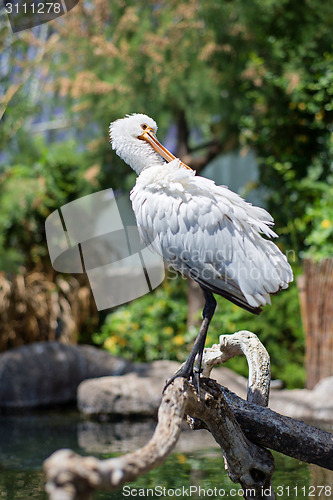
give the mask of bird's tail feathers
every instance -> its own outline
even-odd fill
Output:
[[[230,291],[225,288],[222,288],[211,281],[206,281],[200,278],[195,278],[198,283],[212,292],[217,294],[225,298],[231,302],[247,311],[252,313],[258,315],[262,312],[262,306],[251,306],[245,296],[240,293]]]

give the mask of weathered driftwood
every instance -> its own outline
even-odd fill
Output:
[[[177,379],[165,390],[159,410],[157,427],[151,440],[147,445],[133,453],[117,458],[101,460],[91,457],[82,457],[69,450],[61,450],[53,454],[44,464],[47,478],[47,489],[50,500],[89,500],[96,489],[113,490],[143,474],[162,463],[172,450],[177,441],[185,414],[189,415],[188,420],[193,428],[205,428],[210,431],[222,449],[229,476],[234,481],[240,483],[244,492],[244,498],[258,499],[263,498],[263,491],[271,491],[271,497],[264,497],[274,499],[274,493],[270,485],[274,464],[270,452],[263,447],[271,448],[304,461],[322,466],[333,470],[333,436],[316,428],[280,415],[262,406],[268,401],[269,379],[269,359],[258,343],[257,337],[249,332],[240,332],[231,336],[221,336],[221,345],[205,351],[204,372],[208,374],[214,365],[240,352],[246,353],[252,375],[249,384],[248,399],[253,402],[245,401],[210,379],[202,378],[200,382],[200,398],[197,394],[192,385],[182,378]],[[263,354],[255,355],[256,348]]]
[[[196,398],[196,393],[189,388],[189,396],[185,411],[190,417],[204,422],[204,428],[210,431],[216,441],[221,446],[225,461],[226,469],[231,480],[240,484],[244,493],[244,498],[261,499],[264,490],[270,490],[273,495],[264,498],[275,498],[271,485],[271,479],[274,468],[274,461],[270,452],[264,448],[257,446],[244,435],[222,391],[217,383],[210,384],[211,379],[203,379],[200,385],[200,399]]]
[[[231,335],[220,335],[220,345],[215,345],[206,349],[203,361],[203,374],[208,377],[213,367],[235,356],[243,353],[247,359],[249,367],[247,402],[242,399],[224,387],[218,386],[223,393],[228,404],[246,436],[260,446],[264,446],[305,462],[315,464],[333,471],[333,435],[317,428],[291,418],[283,416],[269,409],[259,407],[268,405],[270,381],[270,361],[268,353],[256,335],[248,331],[241,331]],[[213,388],[217,383],[210,380],[209,385]]]
[[[161,464],[171,452],[177,441],[182,426],[185,408],[187,402],[186,381],[178,378],[173,385],[167,388],[163,397],[158,414],[158,423],[152,438],[146,446],[132,453],[127,454],[121,457],[104,460],[99,460],[93,457],[82,457],[69,450],[59,450],[45,461],[44,466],[47,478],[46,489],[51,500],[88,500],[96,489],[111,491],[121,486],[127,482],[133,481],[137,477],[146,473],[153,468]]]
[[[238,355],[244,354],[246,356],[249,368],[248,382],[247,401],[262,406],[268,406],[271,375],[270,368],[270,359],[267,351],[256,335],[251,332],[245,330],[229,335],[220,335],[220,345],[214,345],[210,348],[205,349],[205,353],[203,361],[203,374],[208,378],[213,367],[230,359]]]
[[[212,384],[206,386],[206,396],[207,400],[211,399],[209,407],[210,412],[209,417],[204,418],[206,405],[202,405],[202,399],[195,405],[191,407],[187,406],[187,412],[191,416],[190,425],[194,428],[200,428],[200,424],[194,419],[199,419],[205,422],[204,426],[209,430],[220,445],[225,458],[226,468],[231,479],[240,483],[244,492],[244,498],[248,498],[246,491],[250,491],[251,498],[262,498],[262,491],[271,492],[271,496],[265,498],[275,498],[271,482],[274,466],[274,461],[270,452],[264,448],[253,447],[253,442],[245,437],[225,397],[220,390],[223,388],[208,379]],[[270,378],[270,361],[268,353],[255,334],[247,331],[243,331],[230,335],[220,335],[220,345],[214,345],[210,348],[205,349],[203,361],[203,374],[209,377],[212,368],[216,365],[222,363],[239,354],[244,354],[247,358],[249,369],[247,400],[258,405],[268,406]],[[206,382],[202,381],[201,387]]]
[[[322,430],[303,422],[279,414],[269,409],[245,401],[224,387],[219,386],[244,433],[250,440],[261,446],[265,446],[271,449],[305,462],[317,465],[326,469],[333,470],[333,434]],[[210,380],[208,384],[218,384]]]
[[[250,491],[251,499],[262,498],[260,492],[269,486],[273,468],[273,460],[270,453],[254,444],[244,436],[218,385],[209,393],[202,381],[202,393],[199,399],[192,385],[182,378],[178,378],[165,390],[159,410],[158,424],[151,440],[146,446],[135,452],[113,459],[101,460],[91,457],[82,457],[69,450],[61,450],[53,454],[44,464],[47,480],[46,488],[51,500],[88,500],[95,489],[113,490],[158,466],[167,458],[177,441],[185,413],[202,420],[223,450],[230,478],[235,482],[239,482],[244,490]]]

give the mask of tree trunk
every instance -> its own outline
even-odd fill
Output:
[[[306,384],[307,388],[312,389],[320,379],[333,375],[333,259],[327,259],[317,262],[307,259],[304,262],[304,274],[299,278],[298,283],[300,294],[301,313],[306,337]]]

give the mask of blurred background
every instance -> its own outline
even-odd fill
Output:
[[[199,173],[231,188],[250,201],[266,208],[274,216],[279,244],[293,268],[296,281],[286,290],[274,297],[258,318],[220,298],[206,345],[217,343],[219,335],[246,329],[256,333],[271,355],[272,379],[280,379],[286,388],[312,388],[321,380],[333,375],[333,2],[318,0],[83,0],[67,14],[51,22],[13,34],[3,9],[0,13],[0,397],[9,397],[9,406],[29,396],[29,405],[44,404],[52,388],[55,398],[69,390],[73,401],[78,382],[68,367],[74,359],[73,349],[86,349],[86,343],[96,347],[101,357],[106,351],[135,362],[158,360],[184,361],[192,346],[200,321],[202,298],[194,284],[170,274],[155,291],[121,307],[98,312],[85,274],[61,274],[52,268],[46,243],[45,220],[53,211],[83,196],[111,187],[122,200],[127,200],[136,175],[112,152],[108,136],[109,122],[137,111],[152,116],[159,125],[158,138],[175,154]],[[0,497],[8,500],[32,498],[46,500],[41,462],[59,446],[104,456],[138,448],[151,434],[155,422],[130,424],[86,421],[74,407],[54,411],[23,411],[7,416],[8,409],[0,409]],[[137,481],[142,487],[151,484],[235,487],[225,475],[221,477],[221,456],[205,436],[196,446],[193,433],[182,441],[194,446],[191,452],[182,449],[169,457],[164,466]],[[333,485],[329,472],[276,454],[275,485]],[[247,377],[247,362],[241,357],[228,361],[228,367]],[[322,408],[329,413],[331,379],[327,380]],[[94,355],[86,367],[86,378],[102,360]],[[118,493],[95,498],[120,498]],[[78,367],[83,358],[76,357]]]
[[[162,285],[154,292],[122,307],[98,313],[85,275],[59,274],[52,269],[46,244],[44,223],[48,215],[63,205],[89,193],[112,187],[119,195],[129,193],[136,176],[111,150],[108,135],[109,122],[136,111],[150,115],[159,123],[158,139],[199,173],[229,186],[247,199],[268,209],[275,219],[279,246],[287,256],[297,278],[288,290],[276,296],[258,319],[221,299],[209,332],[208,345],[217,341],[219,334],[247,329],[257,333],[271,355],[273,378],[281,378],[287,387],[313,387],[319,379],[333,374],[333,267],[331,259],[333,247],[333,129],[333,3],[316,0],[246,0],[171,0],[167,2],[152,0],[81,0],[75,9],[55,21],[13,35],[4,13],[0,18],[0,117],[0,351],[41,340],[94,344],[135,361],[186,358],[196,334],[202,302],[196,289],[181,278],[167,277]],[[229,366],[246,375],[245,361],[236,359]],[[305,343],[312,355],[305,355]]]

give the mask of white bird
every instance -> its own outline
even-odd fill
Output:
[[[218,186],[211,180],[196,175],[195,171],[173,156],[156,138],[157,126],[154,120],[143,114],[132,114],[110,124],[110,136],[112,147],[120,157],[136,171],[138,178],[130,196],[139,232],[145,245],[149,245],[175,269],[198,282],[203,291],[205,299],[202,325],[189,357],[179,371],[167,381],[167,385],[178,376],[192,378],[198,389],[202,358],[208,327],[216,307],[214,292],[252,313],[259,314],[265,304],[270,303],[270,296],[287,287],[293,279],[292,270],[286,258],[275,244],[267,238],[278,237],[271,228],[274,220],[266,210],[252,205],[224,186]],[[194,364],[197,355],[198,359],[195,368]]]

